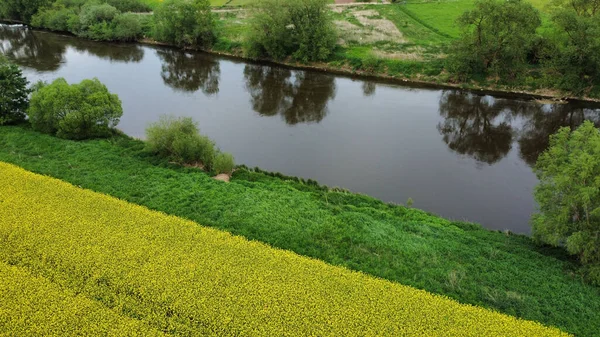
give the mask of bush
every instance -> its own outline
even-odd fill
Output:
[[[275,59],[281,59],[289,56],[305,62],[312,61],[326,60],[332,53],[336,45],[337,36],[331,15],[325,0],[262,0],[257,4],[246,40],[245,53],[251,57],[269,57]]]
[[[37,89],[32,95],[28,111],[29,119],[33,128],[38,131],[55,135],[62,138],[75,139],[83,139],[110,136],[113,128],[117,125],[122,114],[121,102],[116,94],[111,94],[106,87],[97,79],[83,81],[79,84],[69,85],[64,78],[60,78],[48,85],[37,85]]]
[[[108,4],[116,8],[122,12],[151,12],[151,8],[146,4],[141,1],[137,0],[103,0]]]
[[[42,9],[32,17],[31,26],[44,28],[56,31],[71,31],[72,22],[79,20],[77,12],[74,8],[68,8],[60,3],[55,3],[52,7],[48,8]]]
[[[218,153],[214,160],[213,170],[218,174],[231,174],[235,165],[234,159],[232,155],[229,153]]]
[[[85,30],[91,26],[106,22],[111,22],[119,14],[119,10],[112,6],[108,4],[91,4],[91,3],[83,6],[80,13],[80,18],[81,28]]]
[[[152,152],[181,164],[202,164],[206,170],[212,169],[213,162],[215,158],[216,151],[214,142],[207,137],[200,134],[197,124],[191,118],[187,117],[176,118],[172,116],[161,116],[159,121],[150,125],[146,130],[147,144],[147,149]]]
[[[112,39],[120,41],[135,41],[140,38],[143,34],[142,29],[142,25],[140,20],[139,15],[128,13],[124,14],[120,14],[113,20]]]
[[[28,95],[30,91],[27,87],[28,81],[23,75],[19,67],[11,63],[0,54],[0,125],[10,124],[19,122],[25,120],[25,114],[28,104]]]
[[[190,46],[209,47],[215,42],[215,23],[212,11],[208,0],[166,0],[158,6],[154,13],[154,30],[153,35],[158,40],[174,44],[178,46]]]
[[[575,131],[571,132],[569,128],[563,128],[550,138],[550,147],[538,159],[535,170],[540,182],[535,190],[535,198],[539,206],[539,212],[532,217],[534,239],[556,246],[564,246],[570,254],[577,255],[585,266],[588,276],[592,282],[600,286],[600,132],[591,121],[586,121]]]

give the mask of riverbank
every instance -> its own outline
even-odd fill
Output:
[[[205,52],[223,56],[234,57],[240,60],[272,64],[297,69],[317,71],[357,78],[369,79],[418,87],[468,90],[482,94],[499,95],[508,97],[555,101],[587,101],[600,102],[599,97],[577,97],[557,90],[538,88],[540,80],[527,75],[528,83],[506,84],[498,83],[493,80],[473,81],[466,83],[454,83],[446,72],[444,63],[449,46],[457,36],[451,24],[440,27],[416,15],[410,4],[406,6],[373,4],[330,7],[340,34],[337,48],[332,57],[326,62],[301,63],[291,59],[281,60],[259,59],[248,59],[242,49],[245,34],[250,17],[246,9],[232,10],[214,10],[218,20],[217,42],[209,49],[185,49]],[[174,47],[176,46],[144,38],[137,42],[144,44]],[[451,15],[457,17],[459,12],[455,11]],[[467,8],[461,3],[460,11]],[[4,21],[13,24],[19,22],[13,21]],[[452,21],[446,17],[444,21]]]
[[[145,152],[143,142],[122,135],[110,139],[78,142],[60,139],[37,133],[26,127],[4,127],[0,128],[0,161],[11,163],[37,173],[52,176],[81,187],[110,195],[157,210],[185,218],[274,246],[386,279],[444,295],[464,303],[483,306],[511,315],[541,322],[581,336],[593,336],[600,328],[596,313],[600,311],[600,289],[584,284],[576,273],[577,264],[561,250],[536,246],[529,237],[503,232],[486,230],[475,224],[450,221],[413,208],[388,204],[367,196],[321,186],[314,182],[241,168],[236,171],[228,184],[213,179],[201,170],[176,166]]]

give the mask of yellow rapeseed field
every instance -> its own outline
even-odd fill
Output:
[[[11,165],[0,163],[0,262],[5,263],[0,268],[0,302],[8,301],[9,305],[0,305],[0,331],[9,331],[11,336],[28,335],[28,323],[35,324],[35,329],[51,335],[73,335],[83,319],[109,332],[121,327],[124,335],[132,335],[131,320],[164,333],[191,336],[568,336],[561,331],[477,307],[460,304],[447,298],[331,265],[198,225],[190,221],[156,212],[50,178],[37,175]],[[83,307],[90,307],[90,314],[78,316],[72,331],[54,333],[55,322],[64,322]],[[100,310],[102,306],[123,319],[108,325],[114,318]],[[18,305],[26,305],[24,309],[10,309]]]

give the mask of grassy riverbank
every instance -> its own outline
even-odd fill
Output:
[[[600,310],[600,289],[584,284],[576,274],[577,265],[560,250],[538,247],[527,237],[485,230],[477,225],[449,221],[416,209],[385,204],[371,197],[328,189],[314,183],[241,169],[237,171],[229,184],[217,181],[200,170],[175,166],[144,152],[142,142],[121,136],[109,139],[78,142],[59,139],[37,133],[23,127],[0,127],[0,161],[12,163],[34,172],[52,176],[76,185],[184,218],[297,253],[453,298],[461,302],[492,308],[500,312],[558,327],[579,336],[594,336],[600,329],[597,314]]]
[[[456,22],[463,13],[473,8],[474,0],[435,1],[409,0],[404,4],[373,4],[346,6],[339,5],[330,7],[339,35],[337,47],[332,57],[327,62],[300,63],[290,59],[278,61],[283,64],[329,71],[380,77],[414,82],[473,89],[480,89],[528,94],[548,98],[560,98],[571,97],[570,93],[548,88],[538,67],[530,67],[526,75],[512,82],[503,81],[496,78],[479,78],[463,82],[456,82],[446,70],[446,60],[452,44],[460,35],[460,30]],[[237,10],[216,10],[219,19],[217,41],[210,51],[244,57],[243,46],[251,17],[250,12],[243,7]],[[535,0],[531,3],[540,11],[543,24],[540,30],[549,29],[550,17],[546,3]],[[598,100],[598,91],[592,90],[589,96],[580,98],[591,100]]]

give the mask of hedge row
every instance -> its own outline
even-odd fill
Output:
[[[227,336],[231,335],[274,336],[526,336],[568,336],[558,330],[477,307],[460,304],[447,298],[330,265],[213,229],[202,227],[193,222],[160,213],[110,197],[76,187],[55,179],[37,175],[8,164],[0,164],[0,260],[27,269],[34,275],[48,279],[57,285],[98,301],[118,314],[139,320],[160,331],[171,334]],[[40,306],[39,311],[46,311],[46,306]]]

